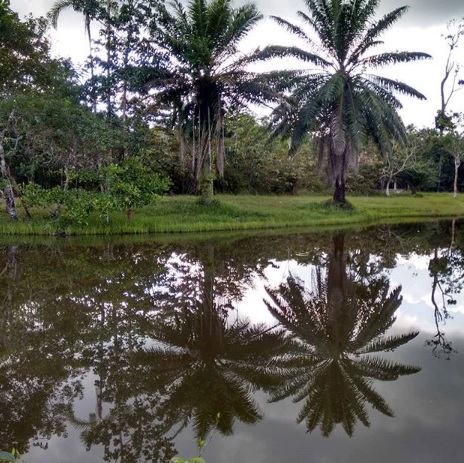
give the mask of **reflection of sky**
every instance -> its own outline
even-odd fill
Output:
[[[401,284],[402,290],[403,302],[396,314],[397,320],[395,328],[409,330],[413,329],[430,332],[435,330],[434,318],[433,314],[434,310],[431,300],[432,280],[428,268],[430,257],[412,254],[409,258],[398,256],[396,267],[388,271],[390,282],[390,291]],[[275,262],[273,266],[268,266],[263,273],[268,281],[258,281],[244,296],[243,300],[239,305],[240,315],[248,317],[253,322],[274,323],[275,319],[270,315],[263,301],[265,294],[265,285],[275,287],[284,282],[290,273],[304,280],[306,286],[310,285],[311,270],[315,267],[302,265],[293,260],[289,260],[285,262]],[[443,327],[449,333],[459,332],[464,333],[464,294],[453,294],[458,304],[447,306],[452,318],[441,324],[446,323]]]
[[[37,462],[58,463],[102,462],[103,450],[97,446],[92,447],[89,451],[86,450],[85,445],[80,439],[81,430],[68,424],[67,427],[67,437],[52,437],[48,443],[48,447],[46,451],[38,447],[31,446],[27,456],[24,457],[24,463],[33,463]],[[88,420],[89,415],[96,412],[96,395],[94,383],[96,378],[94,375],[90,374],[83,379],[83,385],[85,394],[82,400],[75,400],[74,407],[75,418],[81,420]]]
[[[398,316],[398,325],[408,325],[409,328],[413,322],[419,330],[432,331],[435,329],[433,313],[434,309],[431,301],[432,285],[432,278],[429,274],[428,268],[430,257],[413,255],[409,258],[398,257],[397,265],[391,272],[391,281],[392,287],[402,285],[403,303],[397,312]],[[464,294],[452,294],[457,301],[457,305],[448,305],[448,310],[453,318],[446,321],[446,326],[443,326],[447,333],[457,332],[464,333]],[[438,294],[435,299],[440,302],[442,297]]]

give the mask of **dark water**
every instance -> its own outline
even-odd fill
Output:
[[[0,242],[0,450],[9,450],[14,443],[26,462],[166,462],[176,455],[186,458],[202,455],[208,463],[347,462],[462,462],[464,418],[464,298],[461,293],[464,280],[464,223],[433,222],[424,224],[377,227],[359,231],[304,234],[204,235],[200,237],[122,238],[111,241],[74,239]]]

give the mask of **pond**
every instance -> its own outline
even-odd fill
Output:
[[[200,455],[209,463],[306,461],[320,463],[461,461],[464,423],[464,222],[441,221],[318,233],[292,232],[190,235],[102,239],[62,238],[43,240],[9,238],[0,242],[0,418],[0,450],[17,448],[25,462],[167,462],[176,455],[186,459]]]

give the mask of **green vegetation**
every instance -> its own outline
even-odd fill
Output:
[[[88,215],[85,223],[65,223],[55,218],[50,218],[51,209],[31,208],[32,219],[26,219],[15,222],[10,221],[5,212],[0,217],[0,235],[28,235],[81,234],[85,235],[112,234],[134,234],[180,232],[191,232],[309,227],[347,226],[351,224],[384,223],[402,222],[406,220],[445,217],[464,217],[464,203],[461,197],[454,199],[451,194],[437,193],[426,193],[415,195],[406,194],[393,197],[378,196],[350,198],[354,208],[351,212],[325,206],[329,197],[316,195],[282,196],[219,195],[213,203],[201,204],[195,196],[178,196],[161,198],[157,204],[134,210],[132,217],[128,218],[126,212],[113,212],[108,224],[97,211]]]
[[[7,215],[0,215],[0,234],[16,235],[114,234],[255,229],[346,224],[423,217],[462,216],[462,204],[445,196],[428,196],[424,192],[464,191],[463,132],[464,117],[441,108],[435,128],[405,127],[398,115],[402,95],[423,98],[413,87],[371,73],[382,66],[428,58],[425,52],[374,53],[384,31],[392,28],[408,9],[402,6],[378,20],[374,17],[380,0],[306,0],[307,12],[298,12],[308,32],[282,18],[273,18],[305,42],[290,48],[277,44],[245,54],[239,44],[263,17],[254,4],[234,7],[232,0],[192,0],[167,4],[160,0],[78,0],[57,0],[46,18],[22,20],[10,7],[8,0],[0,0],[0,154],[0,200],[4,202]],[[68,8],[84,17],[90,56],[84,68],[77,70],[69,60],[53,57],[47,31],[57,26],[60,13]],[[277,68],[261,74],[248,66],[260,60],[296,56],[313,70]],[[271,104],[270,116],[260,119],[251,112],[249,104]],[[392,190],[413,192],[405,197],[380,198]],[[192,195],[201,196],[200,204]]]

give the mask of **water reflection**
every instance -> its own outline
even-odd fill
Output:
[[[432,278],[431,300],[434,310],[434,318],[436,330],[436,334],[431,339],[426,342],[428,346],[432,346],[432,351],[435,356],[448,359],[457,352],[452,346],[452,342],[448,340],[442,328],[442,324],[451,318],[449,307],[455,306],[457,302],[456,297],[462,290],[464,282],[464,256],[459,247],[456,237],[456,222],[454,219],[451,224],[451,234],[448,246],[442,247],[440,242],[438,225],[435,230],[433,254],[430,259],[428,267],[429,273]]]
[[[400,376],[416,373],[421,368],[395,363],[381,358],[364,355],[384,351],[391,351],[415,338],[419,332],[393,336],[385,336],[386,331],[394,324],[396,311],[402,302],[400,286],[389,293],[389,279],[384,275],[370,274],[366,279],[367,271],[347,271],[347,257],[344,250],[344,234],[333,237],[333,248],[328,257],[327,267],[316,266],[313,271],[311,288],[306,289],[303,282],[290,275],[285,283],[280,285],[278,289],[266,288],[272,302],[265,301],[269,310],[276,318],[297,340],[296,348],[287,364],[290,369],[284,382],[271,396],[274,402],[293,395],[295,402],[306,401],[297,418],[297,422],[305,421],[309,432],[319,427],[324,436],[329,436],[337,424],[341,424],[348,435],[353,435],[357,420],[366,426],[370,425],[366,403],[387,416],[393,416],[393,411],[372,386],[373,379],[385,381],[396,380]]]
[[[164,391],[163,409],[166,413],[174,415],[177,422],[186,424],[192,422],[198,441],[205,441],[209,433],[216,429],[224,435],[232,434],[234,421],[238,420],[252,425],[263,417],[251,393],[257,390],[267,391],[278,382],[278,370],[272,366],[273,357],[286,351],[287,342],[282,330],[270,332],[265,325],[251,325],[248,321],[237,318],[231,323],[227,322],[220,307],[211,307],[205,299],[196,312],[186,312],[178,314],[174,323],[166,323],[153,333],[153,337],[161,343],[135,356],[135,361],[143,365],[143,389],[150,394]]]
[[[373,417],[372,407],[388,417],[398,410],[385,393],[383,382],[418,371],[414,361],[401,360],[416,332],[395,329],[394,318],[403,309],[400,284],[410,293],[412,286],[427,286],[422,309],[446,341],[440,315],[450,314],[459,301],[464,268],[462,235],[458,225],[441,224],[388,227],[343,235],[239,236],[194,240],[74,244],[69,240],[37,245],[12,243],[1,246],[0,264],[0,451],[16,442],[26,461],[40,461],[36,446],[44,449],[49,463],[61,462],[55,442],[71,442],[81,452],[74,460],[122,462],[136,461],[169,462],[192,430],[194,446],[215,436],[208,449],[245,426],[250,434],[267,429],[267,418],[276,406],[290,411],[289,398],[305,402],[297,418],[310,430],[319,428],[333,439],[337,423],[356,438]],[[415,285],[404,279],[398,262],[424,259],[425,269]],[[294,265],[284,281],[274,275],[290,262]],[[268,311],[259,288],[264,285],[268,288]],[[394,354],[381,354],[401,346]],[[394,275],[399,285],[390,284]],[[445,349],[444,342],[433,350]]]

